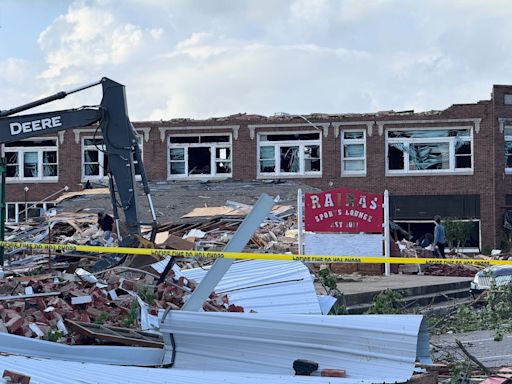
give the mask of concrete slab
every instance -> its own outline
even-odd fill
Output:
[[[470,277],[455,277],[441,276],[413,275],[398,274],[389,276],[360,276],[354,277],[350,275],[344,276],[342,280],[337,282],[337,287],[344,295],[372,292],[379,292],[388,289],[404,289],[418,287],[436,286],[448,284],[466,282],[469,287],[469,282],[474,279]],[[325,291],[320,283],[316,282],[315,284],[318,294],[325,294]]]
[[[466,358],[456,344],[455,339],[460,340],[465,347],[487,367],[512,366],[512,334],[508,334],[503,337],[503,340],[498,342],[494,341],[495,331],[485,330],[458,334],[430,335],[432,357],[434,361],[441,361],[446,360],[450,361],[463,360]]]
[[[350,314],[361,314],[366,312],[371,306],[376,296],[381,292],[387,289],[399,291],[402,295],[402,303],[406,308],[429,306],[449,300],[468,298],[470,295],[469,289],[472,278],[464,277],[451,277],[416,275],[367,276],[349,276],[345,279],[338,282],[337,287],[344,295],[338,299],[339,304],[344,305]],[[319,282],[316,286],[318,294],[325,294],[325,291]]]

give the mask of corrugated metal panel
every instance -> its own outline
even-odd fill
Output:
[[[408,315],[319,316],[315,315],[276,315],[241,313],[203,313],[171,311],[161,326],[162,333],[173,334],[176,345],[175,368],[216,370],[227,369],[231,371],[277,374],[289,374],[294,360],[298,358],[310,359],[319,363],[321,368],[334,368],[345,369],[349,378],[369,381],[377,383],[388,382],[400,382],[408,380],[414,371],[416,359],[429,356],[428,331],[421,315]]]
[[[253,310],[259,313],[319,314],[322,313],[309,270],[303,263],[292,261],[254,260],[234,263],[214,290],[218,293],[228,293],[229,302],[244,307],[245,311]],[[196,268],[182,271],[183,276],[200,282],[209,269]]]
[[[154,366],[162,364],[164,353],[163,349],[137,347],[115,346],[70,345],[29,338],[0,332],[0,352],[5,353],[35,357],[50,358],[62,360],[107,364],[122,365]]]
[[[198,370],[187,370],[172,368],[148,368],[112,366],[88,363],[82,363],[21,357],[17,356],[0,356],[0,370],[7,369],[23,373],[31,377],[31,384],[139,384],[241,384],[261,384],[265,383],[280,384],[327,384],[331,383],[348,384],[365,384],[365,381],[349,379],[295,376],[291,374],[285,375],[273,375],[254,373],[246,373]]]

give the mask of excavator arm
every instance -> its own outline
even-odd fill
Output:
[[[136,133],[128,117],[125,90],[124,86],[108,78],[103,78],[99,81],[67,92],[60,92],[54,95],[5,111],[0,111],[0,144],[38,136],[46,133],[88,126],[98,123],[102,134],[109,160],[109,170],[112,176],[109,186],[113,203],[114,216],[118,218],[117,207],[123,208],[124,216],[124,222],[127,232],[121,242],[121,246],[137,246],[141,223],[139,219],[138,205],[136,197],[136,186],[134,161],[138,162],[144,190],[148,200],[152,221],[153,230],[150,241],[154,241],[156,222],[156,216],[142,161]],[[103,95],[100,106],[23,115],[16,115],[24,111],[65,97],[74,93],[97,85],[102,85]]]

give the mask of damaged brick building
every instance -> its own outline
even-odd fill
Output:
[[[211,180],[263,180],[294,179],[323,189],[346,187],[377,193],[389,189],[391,202],[390,218],[417,238],[433,229],[433,215],[472,222],[472,231],[465,248],[479,249],[503,247],[508,234],[504,230],[504,216],[508,208],[512,209],[512,86],[494,85],[490,100],[466,104],[455,104],[444,110],[419,113],[412,111],[338,115],[316,114],[301,116],[282,114],[269,117],[243,114],[204,120],[178,119],[156,122],[133,122],[139,134],[145,168],[150,181]],[[94,127],[85,127],[4,145],[7,164],[7,221],[21,221],[52,206],[52,201],[67,188],[71,190],[80,190],[85,182],[106,183],[108,160],[103,150],[102,134]]]

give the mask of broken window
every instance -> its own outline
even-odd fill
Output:
[[[5,156],[6,160],[6,176],[8,181],[13,180],[57,180],[58,172],[58,162],[57,139],[30,139],[12,142],[4,145]]]
[[[100,180],[106,178],[108,174],[108,155],[102,136],[91,138],[82,138],[82,180]],[[140,178],[140,167],[137,161],[134,159],[134,171],[136,176]],[[140,134],[137,138],[141,154],[141,157],[143,154],[143,138]]]
[[[343,131],[342,140],[342,148],[341,152],[342,156],[342,175],[360,175],[366,173],[366,145],[365,130],[347,130]]]
[[[45,215],[46,211],[54,207],[56,203],[50,202],[28,202],[27,204],[23,203],[6,203],[6,218],[7,222],[13,222],[15,223],[25,221],[31,218],[35,218],[40,217]]]
[[[505,171],[508,173],[512,173],[512,126],[506,126],[504,130],[505,138]]]
[[[387,144],[387,170],[391,173],[405,173],[450,172],[472,170],[472,129],[434,129],[430,130],[410,129],[408,130],[388,130],[386,138]]]
[[[231,135],[209,135],[179,136],[171,135],[168,140],[169,166],[168,170],[169,178],[174,178],[192,176],[208,176],[213,177],[217,176],[230,177],[232,170]]]
[[[310,175],[321,174],[321,137],[319,132],[312,132],[310,133],[280,133],[272,134],[268,133],[258,135],[258,174],[265,175]]]

